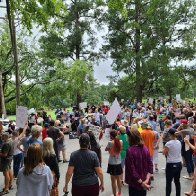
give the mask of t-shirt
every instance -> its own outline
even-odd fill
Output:
[[[121,164],[121,157],[120,153],[118,154],[115,153],[114,145],[114,141],[109,141],[107,147],[106,148],[110,149],[108,150],[110,154],[108,162],[108,164],[115,165]],[[122,144],[122,140],[120,140],[121,142],[121,146]]]
[[[23,145],[24,155],[25,158],[27,156],[27,152],[29,145],[28,141],[29,141],[30,136],[26,137],[23,137],[21,140],[21,144]]]
[[[178,140],[171,140],[164,145],[168,148],[169,148],[169,150],[167,158],[167,163],[176,163],[181,162],[181,142]]]
[[[74,185],[81,186],[85,186],[94,185],[98,183],[98,178],[95,172],[95,167],[99,167],[100,165],[98,158],[96,153],[87,149],[81,149],[71,153],[69,164],[69,166],[73,166],[74,167],[74,171],[72,180],[72,184]]]
[[[12,159],[13,153],[13,145],[11,141],[6,141],[8,142],[3,143],[1,151],[1,153],[6,154],[8,155],[5,157],[1,157],[1,159],[6,159],[7,160]]]
[[[151,157],[153,156],[154,152],[154,146],[153,146],[155,139],[155,135],[154,131],[149,130],[145,130],[145,129],[140,132],[142,133],[140,133],[142,138],[144,142],[144,144],[148,149]]]
[[[48,137],[52,138],[54,142],[54,146],[57,145],[57,141],[56,140],[58,139],[60,131],[59,129],[54,127],[50,127],[47,132]]]
[[[128,138],[127,134],[122,134],[118,135],[118,137],[121,141],[122,139],[122,149],[120,155],[121,155],[121,159],[124,159],[126,155],[126,152],[129,146],[128,139]]]
[[[17,136],[14,141],[13,139],[13,146],[14,148],[13,155],[17,155],[21,153],[22,153],[17,147],[18,143],[19,144],[20,141]]]

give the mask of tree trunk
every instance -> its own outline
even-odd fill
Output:
[[[141,37],[141,33],[139,24],[140,20],[140,14],[141,4],[141,0],[135,0],[135,10],[136,14],[135,15],[135,20],[136,24],[138,24],[135,30],[135,54],[136,70],[136,95],[137,101],[142,102],[142,93],[141,76],[141,58],[140,51]]]
[[[20,81],[19,74],[18,57],[17,49],[16,38],[16,34],[15,30],[14,17],[13,18],[11,12],[10,8],[10,4],[9,0],[6,0],[7,12],[8,19],[9,25],[10,35],[11,39],[12,49],[14,59],[15,71],[16,88],[16,105],[20,105]]]
[[[0,115],[2,115],[3,114],[6,119],[6,113],[5,102],[3,88],[2,77],[2,73],[0,70]]]

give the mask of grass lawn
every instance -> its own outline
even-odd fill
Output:
[[[55,114],[55,110],[49,110],[48,112],[47,110],[47,115],[50,115],[52,118],[53,119],[55,120],[56,118]],[[10,120],[16,120],[16,115],[11,115],[6,117],[9,119]]]

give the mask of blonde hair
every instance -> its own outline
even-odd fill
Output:
[[[56,127],[60,126],[58,125],[61,124],[60,120],[56,120],[55,123],[55,127]]]
[[[51,154],[55,154],[53,146],[53,142],[52,138],[48,137],[44,139],[43,142],[43,157],[47,157],[53,155]]]

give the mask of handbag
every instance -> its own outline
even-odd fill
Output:
[[[53,173],[54,182],[50,193],[50,196],[59,196],[58,185],[58,181],[54,173],[55,172],[51,172]]]

